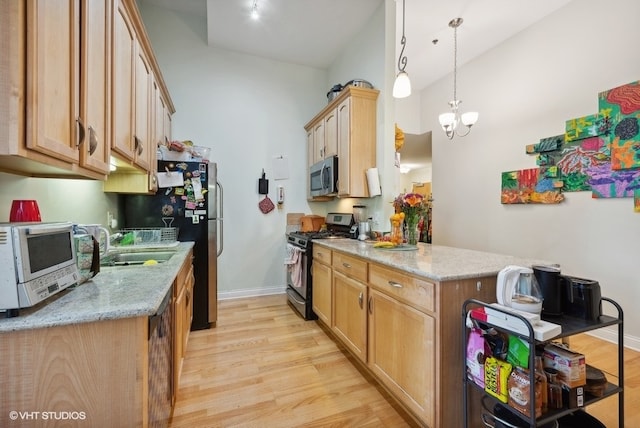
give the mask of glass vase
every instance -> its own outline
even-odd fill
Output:
[[[405,217],[406,229],[406,241],[408,245],[417,245],[420,237],[419,219],[416,215],[415,217]]]
[[[393,221],[392,219],[391,224],[391,232],[390,237],[391,242],[397,245],[402,245],[404,240],[403,229],[403,220],[397,221]]]

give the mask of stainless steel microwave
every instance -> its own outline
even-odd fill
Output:
[[[310,185],[310,194],[312,197],[337,194],[338,166],[338,156],[332,156],[314,164],[310,169],[310,177],[309,181]]]
[[[19,309],[32,306],[78,282],[79,278],[76,262],[76,253],[73,235],[73,225],[69,223],[0,223],[0,311],[7,311],[7,316],[16,316]]]

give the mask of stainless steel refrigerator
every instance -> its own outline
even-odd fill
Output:
[[[155,195],[121,195],[120,205],[124,215],[124,228],[167,227],[176,227],[178,231],[178,241],[194,241],[194,274],[195,280],[193,302],[194,313],[191,330],[206,329],[216,325],[217,319],[217,259],[223,251],[223,189],[217,179],[217,163],[195,162],[167,161],[158,161],[158,171],[182,174],[182,184],[160,188]]]

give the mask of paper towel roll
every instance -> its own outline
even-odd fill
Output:
[[[376,196],[381,195],[381,190],[378,169],[376,168],[370,168],[366,170],[366,175],[368,183],[369,196],[372,197]]]

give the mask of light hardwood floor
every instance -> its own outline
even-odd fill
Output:
[[[253,427],[268,428],[291,427],[403,427],[415,426],[369,375],[357,369],[348,353],[333,341],[315,321],[303,321],[288,305],[284,295],[220,301],[217,328],[191,333],[188,346],[171,427]],[[625,397],[626,427],[640,427],[640,353],[625,351]],[[571,348],[587,353],[589,363],[606,371],[607,377],[615,382],[615,346],[586,335],[571,338]],[[589,407],[588,411],[610,427],[617,427],[617,398],[613,397]]]

